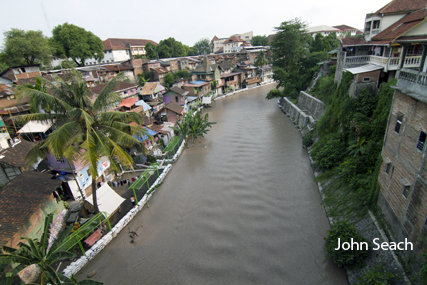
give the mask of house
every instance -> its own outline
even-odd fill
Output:
[[[151,69],[161,67],[161,62],[156,60],[151,60],[144,59],[142,63],[142,68],[144,73],[151,76]]]
[[[224,49],[224,45],[223,44],[226,39],[227,41],[227,38],[221,38],[221,39],[216,36],[214,36],[211,41],[210,44],[210,49],[212,53],[222,53]]]
[[[168,122],[174,123],[179,120],[182,115],[184,111],[184,108],[181,106],[172,101],[165,105],[164,109],[159,112],[160,116],[165,119]]]
[[[115,92],[120,95],[120,97],[124,99],[130,97],[135,97],[139,96],[137,91],[138,85],[133,83],[123,82],[119,82],[117,86],[114,88],[114,92]],[[90,88],[91,93],[96,97],[100,94],[107,84],[108,83],[104,83]]]
[[[167,69],[168,71],[175,72],[179,70],[178,61],[179,60],[169,58],[167,59],[160,59],[161,65],[163,67]]]
[[[346,25],[342,24],[344,25],[333,26],[333,28],[340,30],[339,31],[337,34],[337,37],[354,36],[363,34],[363,32],[353,27]]]
[[[389,224],[397,242],[405,241],[405,237],[421,248],[427,227],[427,149],[426,145],[427,129],[427,65],[424,60],[420,62],[419,70],[404,68],[399,71],[398,80],[388,121],[382,152],[383,161],[378,178],[380,189],[378,203],[386,220]],[[403,45],[412,45],[419,44],[424,46],[421,56],[426,59],[426,37],[422,39],[400,42]],[[406,255],[408,252],[403,251]]]
[[[127,61],[134,58],[136,55],[140,55],[144,56],[146,54],[145,47],[148,42],[154,45],[158,45],[157,43],[151,40],[145,39],[133,39],[113,38],[109,38],[103,41],[104,49],[104,57],[100,63],[110,63]],[[92,58],[85,61],[85,65],[92,65],[98,63],[96,59]]]
[[[151,74],[154,81],[157,81],[161,83],[162,84],[164,84],[164,78],[167,73],[169,73],[169,72],[166,68],[162,67],[159,67],[155,68],[151,68]]]
[[[184,57],[185,58],[181,58],[177,59],[178,67],[179,70],[186,70],[190,69],[189,63],[189,59]]]
[[[224,53],[234,53],[239,52],[242,50],[242,46],[245,42],[246,44],[245,40],[242,39],[237,36],[231,36],[231,37],[224,41],[223,43]]]
[[[58,203],[53,194],[62,181],[55,179],[51,179],[51,175],[46,174],[34,171],[25,171],[16,179],[12,180],[3,186],[0,190],[0,246],[7,246],[16,248],[19,242],[21,237],[27,237],[35,239],[39,239],[43,232],[44,220],[47,214],[54,213],[54,218],[60,214],[64,208],[63,203]]]
[[[11,80],[9,81],[15,82],[20,79],[28,78],[32,78],[37,76],[41,76],[41,73],[38,65],[26,65],[28,66],[23,66],[11,67],[0,73],[0,77],[6,79]]]
[[[3,149],[0,153],[0,185],[4,185],[25,171],[32,170],[34,169],[27,165],[25,158],[29,151],[34,147],[34,143],[23,140],[17,140],[11,144],[9,148]]]
[[[46,157],[50,165],[51,169],[60,173],[74,173],[78,184],[79,188],[83,190],[85,197],[88,197],[92,192],[91,186],[92,184],[92,177],[89,171],[89,165],[85,163],[82,159],[79,159],[77,154],[74,163],[69,162],[63,157],[58,157],[51,154],[47,154]],[[95,180],[97,183],[103,181],[108,181],[112,178],[109,174],[110,162],[109,158],[106,156],[101,156],[97,164],[98,177]]]
[[[166,105],[172,101],[181,106],[183,106],[185,103],[186,96],[188,95],[189,91],[186,91],[178,87],[174,86],[175,87],[171,87],[167,92],[163,94],[163,100],[165,105]]]
[[[191,82],[183,85],[182,88],[186,91],[188,91],[188,95],[191,96],[196,96],[200,98],[210,93],[211,89],[209,82],[203,81],[193,81]]]
[[[161,124],[153,124],[149,127],[148,128],[157,133],[158,138],[163,140],[164,145],[166,146],[174,136],[175,136],[174,131],[171,127],[174,127],[175,123],[165,122]]]
[[[162,85],[158,82],[146,82],[143,87],[138,87],[139,96],[142,100],[146,100],[146,101],[155,99],[165,92],[165,89],[163,85]]]

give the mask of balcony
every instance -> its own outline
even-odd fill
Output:
[[[388,68],[390,70],[395,70],[399,69],[401,61],[401,58],[399,57],[394,57],[396,58],[391,58],[389,59]]]
[[[399,74],[397,87],[402,91],[424,102],[427,102],[427,73],[417,71],[408,69],[402,69]]]
[[[363,55],[361,56],[352,56],[346,57],[345,66],[358,66],[368,64],[370,60],[370,56],[368,55]]]
[[[407,56],[404,61],[403,67],[419,67],[421,63],[421,60],[422,56]]]

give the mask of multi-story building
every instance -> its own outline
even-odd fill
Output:
[[[382,152],[383,162],[378,179],[381,187],[378,203],[390,225],[397,240],[402,242],[406,237],[419,244],[423,235],[427,234],[427,151],[426,147],[427,127],[427,65],[425,61],[426,53],[427,35],[424,39],[399,42],[404,47],[408,45],[414,46],[417,44],[422,47],[423,53],[420,55],[423,59],[417,69],[402,68],[398,74],[398,80],[389,117],[387,129]]]

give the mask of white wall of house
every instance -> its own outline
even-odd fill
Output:
[[[390,15],[384,16],[381,20],[381,30],[384,30],[389,27],[393,24],[398,21],[402,18],[408,14],[401,14],[399,15]]]
[[[422,23],[415,27],[411,30],[406,33],[405,32],[405,36],[419,35],[423,35],[427,34],[427,22],[422,22]]]

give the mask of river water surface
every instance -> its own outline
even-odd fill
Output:
[[[150,201],[150,208],[144,208],[129,224],[129,229],[138,233],[135,244],[131,244],[128,229],[124,230],[76,276],[80,279],[85,278],[89,271],[95,270],[96,274],[93,279],[109,284],[347,284],[345,273],[324,257],[324,238],[329,225],[323,209],[306,150],[301,147],[301,136],[289,119],[279,110],[276,100],[268,101],[264,97],[274,84],[242,92],[231,97],[214,102],[213,107],[206,110],[211,121],[217,122],[204,138],[198,139],[184,151]]]

